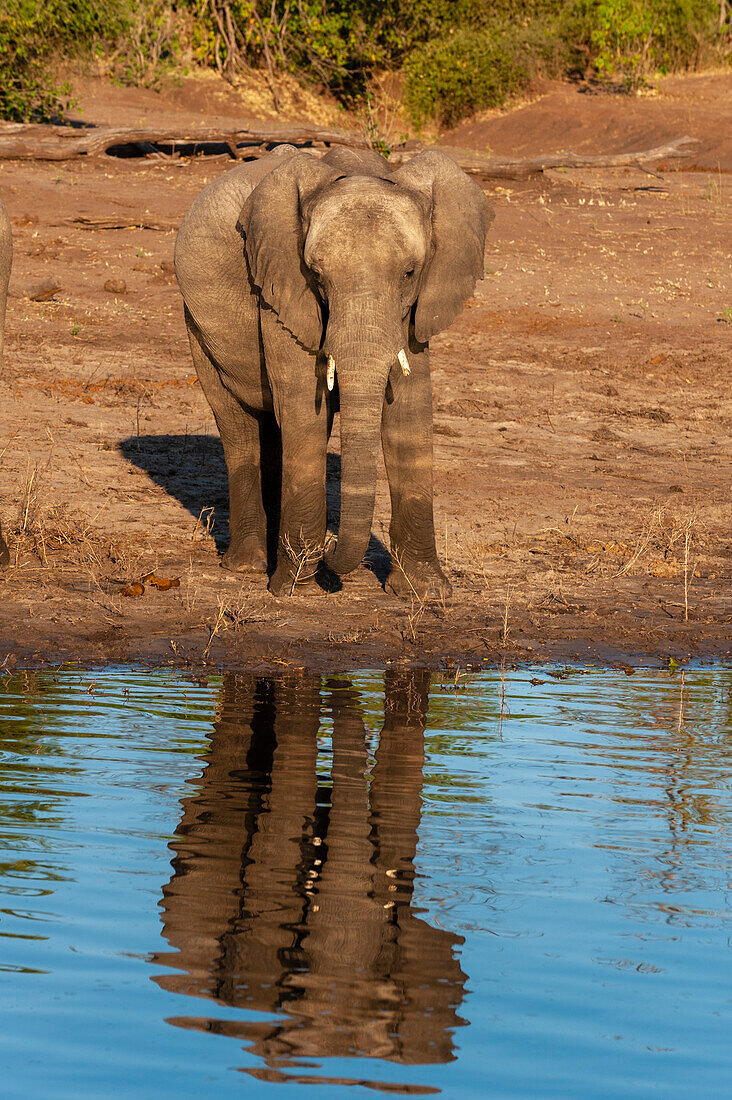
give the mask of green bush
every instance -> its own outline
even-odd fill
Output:
[[[415,46],[402,64],[406,77],[405,99],[413,119],[418,126],[433,118],[448,126],[473,111],[497,106],[526,89],[537,76],[592,77],[621,84],[631,92],[645,85],[652,73],[697,67],[705,57],[729,60],[729,25],[719,27],[720,8],[717,0],[573,0],[568,4],[538,0],[534,3],[517,0],[458,0],[454,10],[462,11],[463,28],[444,24],[433,39]]]
[[[651,73],[697,67],[704,57],[723,45],[723,30],[718,27],[720,9],[717,0],[576,0],[567,9],[560,23],[560,32],[573,50],[575,65],[603,80],[619,81],[629,90],[636,90],[646,84]]]
[[[405,60],[406,89],[405,100],[412,117],[418,127],[435,116],[443,125],[450,125],[474,110],[498,105],[525,85],[530,76],[526,61],[511,50],[503,49],[503,43],[495,43],[484,29],[457,31],[415,49]]]
[[[60,112],[67,89],[58,85],[49,66],[50,44],[46,29],[45,6],[38,0],[5,0],[5,5],[0,12],[0,117],[21,121],[34,116],[45,118]]]
[[[61,55],[74,55],[100,41],[113,43],[127,26],[132,0],[3,0],[0,12],[0,117],[20,121],[32,118],[43,120],[62,113],[68,99],[69,89],[56,78],[57,57]]]
[[[202,6],[199,0],[183,0],[196,15],[196,21],[206,29],[199,39],[198,57],[232,79],[251,66],[285,69],[318,80],[345,101],[364,96],[370,73],[377,69],[398,68],[406,57],[437,39],[457,32],[462,39],[497,19],[523,21],[531,14],[561,10],[561,0],[296,0],[211,0]]]
[[[503,26],[496,24],[478,29],[456,31],[412,51],[403,64],[406,77],[405,100],[414,122],[419,126],[434,117],[443,125],[452,125],[472,111],[500,106],[527,88],[540,72],[552,76],[561,74],[565,69],[568,52],[551,19],[541,19],[522,26]]]
[[[187,45],[182,28],[192,37],[190,24],[185,27],[185,21],[168,0],[145,0],[145,2],[130,3],[117,33],[117,56],[114,67],[115,76],[121,83],[134,86],[157,87],[163,75],[179,64]]]

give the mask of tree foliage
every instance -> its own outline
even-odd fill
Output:
[[[56,78],[57,62],[60,56],[72,56],[93,44],[115,43],[126,29],[133,4],[127,0],[3,0],[0,9],[0,117],[21,121],[33,117],[43,119],[62,113],[70,89]]]
[[[476,109],[497,105],[526,88],[537,75],[586,76],[623,83],[629,90],[637,89],[655,72],[697,66],[706,59],[730,57],[730,0],[386,0],[2,0],[0,15],[0,116],[10,118],[48,118],[62,109],[66,91],[55,78],[57,59],[91,52],[114,57],[119,76],[128,82],[150,84],[166,66],[179,67],[189,61],[214,67],[234,83],[253,69],[265,70],[277,106],[277,74],[287,71],[328,88],[346,104],[364,99],[373,73],[389,69],[404,71],[406,104],[417,124],[435,118],[447,124]]]
[[[723,9],[718,0],[572,0],[564,4],[502,0],[498,3],[458,0],[469,7],[471,17],[446,23],[436,36],[415,45],[404,61],[407,103],[417,124],[433,117],[448,125],[472,111],[497,106],[529,86],[536,76],[592,78],[634,91],[647,84],[652,74],[699,67],[705,60],[730,60],[729,7]]]

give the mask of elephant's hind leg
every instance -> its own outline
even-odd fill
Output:
[[[262,493],[260,437],[260,418],[258,414],[248,411],[222,384],[217,367],[211,360],[192,321],[187,317],[189,340],[193,362],[204,392],[213,412],[222,442],[228,475],[230,507],[229,525],[230,531],[230,543],[222,561],[223,567],[236,572],[267,571],[267,524]]]

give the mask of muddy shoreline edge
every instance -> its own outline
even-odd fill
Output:
[[[0,628],[0,676],[19,671],[45,671],[76,668],[105,670],[122,665],[142,669],[167,668],[203,672],[232,671],[275,676],[299,671],[336,674],[366,669],[379,670],[392,666],[426,668],[449,675],[494,669],[551,666],[588,667],[624,670],[629,674],[639,668],[677,668],[692,664],[721,664],[732,660],[732,643],[723,626],[713,632],[694,623],[679,624],[677,629],[654,642],[622,629],[599,638],[581,630],[540,639],[515,628],[515,636],[504,643],[497,639],[495,626],[486,628],[484,638],[472,632],[470,645],[450,644],[443,631],[425,629],[414,641],[394,635],[357,642],[333,642],[323,638],[281,638],[274,629],[254,632],[232,642],[217,639],[204,630],[166,636],[114,635],[119,632],[110,630],[105,637],[42,635],[21,642],[10,630]]]

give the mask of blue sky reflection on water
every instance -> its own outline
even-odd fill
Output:
[[[732,670],[718,667],[690,671],[578,672],[557,680],[541,670],[507,673],[503,711],[500,673],[474,675],[458,689],[425,672],[392,671],[331,677],[284,676],[275,681],[235,675],[198,679],[174,672],[41,673],[7,678],[0,685],[0,1050],[4,1097],[72,1096],[371,1095],[374,1087],[411,1094],[567,1097],[723,1096],[732,1070],[730,879],[732,844]]]

